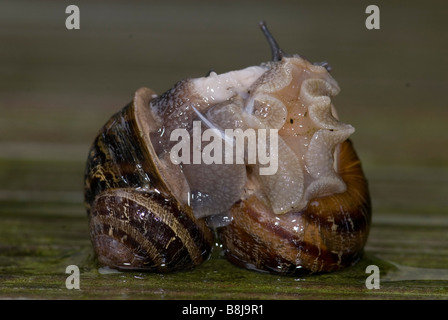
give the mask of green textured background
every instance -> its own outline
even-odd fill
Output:
[[[201,2],[77,1],[81,14],[81,29],[70,31],[65,28],[65,9],[70,1],[1,1],[0,10],[0,298],[63,299],[421,299],[448,299],[448,122],[447,93],[448,89],[446,1],[375,1],[381,11],[381,29],[369,31],[365,27],[367,1],[299,1]],[[218,73],[261,63],[271,58],[269,48],[257,25],[260,19],[265,19],[284,51],[303,54],[313,61],[329,60],[342,91],[334,100],[342,121],[352,124],[357,130],[352,137],[368,178],[373,202],[373,223],[364,258],[354,267],[332,274],[301,277],[282,277],[243,270],[229,264],[216,246],[211,259],[195,270],[167,275],[136,273],[109,273],[95,264],[88,234],[86,215],[82,203],[83,168],[88,149],[97,131],[110,116],[130,101],[136,89],[147,85],[161,94],[181,78],[203,76],[212,68]],[[81,272],[81,290],[67,290],[65,268],[71,264],[79,265]],[[380,290],[366,290],[366,267],[371,264],[378,265],[382,274]]]

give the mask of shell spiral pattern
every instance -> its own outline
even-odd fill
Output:
[[[136,93],[134,101],[110,119],[98,135],[90,151],[85,174],[85,200],[90,222],[90,230],[93,246],[101,264],[120,269],[147,270],[161,272],[187,269],[200,264],[208,258],[212,244],[212,234],[205,222],[195,218],[190,207],[181,205],[172,195],[159,174],[153,150],[144,138],[149,130],[148,126],[141,126],[135,119],[140,107],[148,104],[153,93],[148,89],[142,89]]]
[[[312,63],[298,55],[287,55],[280,49],[265,25],[260,24],[272,50],[273,60],[263,64],[221,74],[211,72],[205,77],[181,80],[163,94],[158,95],[148,88],[139,89],[131,103],[117,113],[102,127],[90,150],[85,171],[85,203],[89,219],[92,244],[100,264],[124,270],[140,270],[167,272],[192,268],[208,259],[216,234],[229,261],[244,268],[281,274],[296,274],[330,272],[352,265],[360,259],[368,236],[371,219],[371,204],[367,181],[350,138],[355,128],[340,121],[331,99],[340,92],[339,84],[331,77],[328,63]],[[250,141],[264,147],[257,160],[250,148]],[[267,140],[260,140],[261,133],[266,133]],[[238,148],[238,141],[243,147],[243,153]]]
[[[226,255],[230,261],[245,268],[284,274],[303,274],[335,271],[355,263],[359,260],[368,235],[371,218],[371,206],[366,181],[362,171],[361,165],[351,142],[347,140],[342,143],[340,153],[339,173],[347,186],[347,190],[343,193],[312,199],[306,209],[279,216],[274,214],[254,197],[253,197],[233,208],[233,220],[231,224],[220,229],[220,238],[226,251]]]

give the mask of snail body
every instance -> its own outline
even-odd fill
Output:
[[[271,46],[274,61],[219,75],[213,72],[202,78],[183,80],[160,96],[145,88],[138,90],[132,102],[111,118],[101,130],[90,151],[85,173],[85,202],[89,218],[92,243],[100,264],[122,269],[133,269],[163,272],[188,269],[199,265],[209,257],[213,241],[212,229],[216,229],[229,261],[246,268],[283,274],[330,272],[353,264],[359,259],[368,236],[371,214],[369,191],[360,163],[349,137],[354,131],[353,127],[340,121],[330,98],[340,91],[336,81],[330,76],[328,64],[313,64],[299,55],[287,56],[277,45],[263,23],[262,28]],[[251,139],[265,147],[260,154],[273,163],[253,161],[249,146]],[[207,139],[198,141],[197,134],[202,129],[210,131]],[[198,161],[196,156],[208,153],[214,161]],[[243,144],[243,152],[239,152],[237,141]],[[261,140],[261,132],[266,133],[267,140]],[[236,135],[228,135],[231,128]]]

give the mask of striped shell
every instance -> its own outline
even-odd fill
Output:
[[[349,136],[355,131],[353,127],[340,121],[331,100],[339,91],[339,86],[329,73],[328,63],[313,64],[299,55],[286,55],[279,48],[266,28],[262,26],[273,51],[273,61],[259,65],[218,75],[213,72],[202,78],[181,80],[171,89],[159,96],[148,88],[138,89],[132,102],[111,118],[100,131],[90,151],[85,172],[85,202],[90,223],[91,240],[100,264],[120,269],[165,272],[188,269],[199,265],[210,256],[215,229],[227,257],[232,263],[249,269],[284,274],[331,272],[356,263],[360,258],[368,236],[371,218],[371,205],[367,182]],[[243,153],[245,163],[218,163],[230,153],[233,160],[235,136],[230,140],[226,130],[253,130],[274,132],[264,146],[279,148],[267,151],[278,167],[267,175],[265,164],[248,162],[252,152]],[[179,162],[180,158],[193,155],[200,148],[199,155],[204,155],[207,139],[195,143],[195,133],[207,128],[216,133],[213,142],[222,140],[232,149],[215,162]],[[192,134],[192,150],[189,143],[171,138],[177,130]],[[180,145],[189,147],[173,153]]]
[[[157,161],[152,144],[147,142],[153,121],[146,110],[153,93],[150,89],[140,89],[136,94],[133,102],[114,115],[101,130],[90,151],[85,172],[85,201],[90,222],[90,231],[92,243],[100,264],[120,269],[145,270],[163,272],[187,269],[198,265],[208,258],[212,244],[212,233],[204,221],[195,218],[190,207],[180,204],[164,181],[160,170],[161,164]]]
[[[230,225],[220,229],[219,235],[225,249],[227,258],[234,264],[250,269],[285,274],[300,274],[326,272],[334,271],[354,264],[359,260],[368,236],[371,217],[371,207],[367,183],[362,171],[361,164],[349,139],[341,144],[339,167],[338,171],[347,186],[346,192],[311,200],[306,209],[298,212],[291,212],[285,215],[276,215],[255,197],[251,197],[247,201],[241,202],[232,208],[233,220]]]

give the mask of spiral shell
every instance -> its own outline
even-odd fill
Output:
[[[171,185],[175,185],[176,177],[176,170],[166,170],[166,165],[159,160],[151,143],[147,140],[155,122],[146,108],[154,93],[148,89],[137,90],[134,101],[112,117],[102,129],[94,142],[89,154],[85,174],[85,200],[90,222],[90,233],[94,249],[101,264],[120,269],[146,270],[161,272],[187,269],[198,265],[208,258],[212,244],[212,234],[204,221],[195,218],[190,207],[182,204],[173,195],[172,188],[166,181],[173,181]]]
[[[332,99],[341,89],[332,77],[328,63],[313,64],[299,55],[285,55],[262,23],[262,28],[271,46],[274,61],[222,74],[209,73],[206,77],[182,80],[160,96],[145,88],[138,90],[132,102],[112,117],[100,131],[90,151],[85,172],[85,201],[90,223],[90,232],[94,249],[100,263],[115,268],[164,272],[187,269],[199,265],[209,257],[213,241],[212,228],[216,230],[228,260],[245,268],[282,274],[329,272],[354,264],[360,258],[368,236],[371,218],[371,207],[368,185],[358,158],[349,137],[355,131],[352,126],[339,120]],[[250,149],[250,142],[257,142],[257,149]]]
[[[341,146],[338,172],[347,186],[347,190],[343,193],[312,199],[306,209],[282,215],[275,215],[268,207],[253,196],[233,207],[232,212],[233,220],[230,225],[220,228],[220,238],[226,251],[226,255],[232,263],[250,269],[285,274],[300,274],[326,272],[331,272],[356,263],[360,258],[369,233],[371,205],[366,180],[362,172],[360,161],[350,141],[346,140]]]

